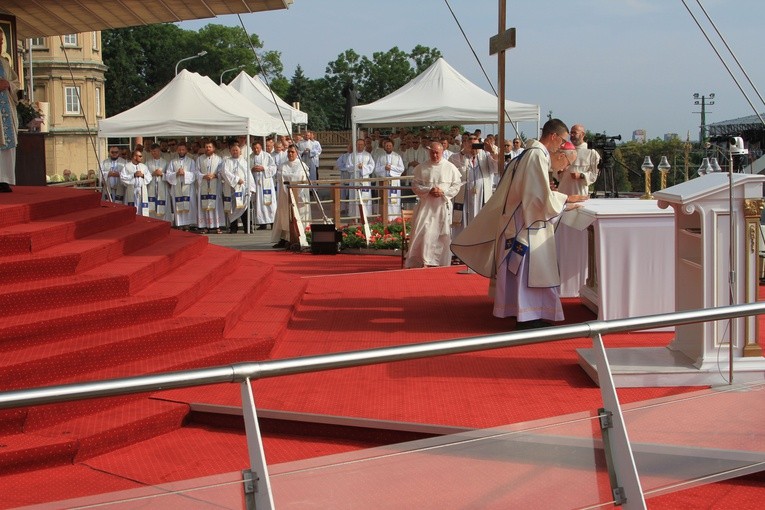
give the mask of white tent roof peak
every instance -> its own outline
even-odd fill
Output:
[[[307,113],[292,107],[283,100],[268,87],[259,76],[252,77],[243,70],[228,84],[266,112],[275,117],[280,119],[280,112],[286,121],[295,124],[307,124],[308,120]]]
[[[222,136],[242,134],[261,135],[285,131],[282,124],[261,111],[256,111],[254,105],[249,105],[233,99],[231,95],[216,85],[208,78],[184,69],[155,95],[131,109],[106,119],[99,121],[99,136],[104,137],[161,136],[212,135]]]
[[[373,103],[352,107],[352,121],[356,124],[364,125],[395,126],[425,124],[475,123],[496,124],[498,119],[497,97],[485,91],[460,74],[443,59],[440,58],[425,71],[397,90]],[[539,106],[511,101],[506,101],[506,109],[511,121],[539,121]]]

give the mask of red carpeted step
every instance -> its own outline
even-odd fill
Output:
[[[5,193],[0,196],[0,229],[12,225],[37,220],[81,210],[97,207],[101,204],[100,194],[93,191],[78,190],[69,188],[63,188],[32,186],[13,186],[13,193]]]
[[[0,255],[31,253],[75,239],[85,237],[112,228],[127,224],[135,220],[135,209],[130,207],[110,204],[100,207],[92,208],[25,223],[12,225],[0,229]]]
[[[20,433],[23,429],[23,424],[26,418],[27,413],[27,409],[19,408],[11,409],[0,410],[0,437],[9,434]]]
[[[227,330],[234,325],[243,312],[251,308],[257,300],[265,285],[263,284],[273,275],[273,268],[269,265],[246,259],[242,259],[237,267],[224,270],[218,275],[220,280],[203,298],[191,303],[189,307],[182,312],[182,316],[209,317],[225,317]]]
[[[185,351],[200,343],[209,343],[222,336],[223,319],[193,318],[169,318],[163,320],[127,326],[111,331],[104,331],[61,340],[55,340],[41,345],[23,346],[12,349],[6,349],[0,362],[0,388],[4,390],[52,385],[94,379],[89,373],[101,370],[106,366],[118,365],[129,362],[133,363],[156,356],[163,356],[175,350]],[[2,417],[0,413],[0,430],[2,430]]]
[[[141,399],[86,415],[76,416],[69,420],[49,425],[44,410],[38,409],[31,409],[25,425],[25,433],[61,441],[65,438],[77,440],[77,445],[75,461],[79,461],[169,432],[180,427],[188,412],[188,406],[181,404],[151,399]]]
[[[188,259],[192,258],[207,245],[207,239],[201,236],[179,232],[166,238],[161,242],[136,251],[124,258],[73,276],[27,282],[12,283],[0,289],[0,316],[14,315],[64,306],[125,297],[136,292],[161,276],[172,271]]]
[[[137,216],[134,222],[112,229],[41,250],[35,253],[0,257],[0,272],[5,283],[34,280],[69,275],[84,271],[108,262],[166,238],[170,230],[170,223]]]
[[[178,429],[188,413],[188,405],[150,399],[127,401],[114,407],[102,408],[90,414],[69,415],[69,419],[53,423],[48,419],[51,415],[43,408],[31,408],[23,433],[3,436],[4,448],[0,448],[0,473],[11,472],[55,466],[81,460],[104,453]]]
[[[257,339],[267,351],[241,352],[242,357],[234,361],[248,361],[269,359],[274,346],[287,328],[295,308],[302,298],[308,282],[304,279],[291,279],[280,277],[271,280],[268,286],[264,287],[256,303],[245,312],[237,323],[225,332],[226,340],[248,344]],[[163,398],[183,402],[201,402],[214,404],[235,405],[240,401],[238,385],[227,384],[171,390],[157,394]],[[206,361],[215,364],[233,362],[210,358]],[[179,365],[178,369],[190,367],[186,365]]]
[[[66,307],[5,317],[0,332],[0,348],[6,349],[10,346],[39,344],[55,339],[62,339],[131,325],[170,317],[177,303],[176,299],[168,297],[152,299],[141,297],[128,297],[91,303],[79,304]]]
[[[307,284],[306,280],[293,280],[280,278],[271,280],[270,284],[259,292],[258,301],[244,313],[233,327],[226,331],[226,337],[249,337],[277,340],[287,328],[294,309],[303,297]]]
[[[0,451],[0,474],[22,472],[46,467],[70,464],[74,458],[77,448],[77,439],[70,437],[59,437],[55,438],[39,436],[34,434],[19,433],[4,435],[0,440],[2,447]]]
[[[195,345],[183,350],[177,350],[150,358],[111,366],[104,366],[100,371],[89,374],[94,380],[117,378],[149,373],[170,372],[198,368],[228,365],[228,364],[266,359],[268,353],[273,346],[273,342],[264,340],[240,339],[214,340],[207,343]]]
[[[209,244],[197,256],[189,257],[173,271],[159,278],[140,292],[140,295],[150,296],[154,298],[159,297],[172,296],[177,300],[176,313],[180,313],[207,294],[210,290],[229,279],[232,274],[238,274],[241,256],[241,252]],[[213,315],[196,315],[200,317],[216,317]],[[207,240],[205,236],[196,236],[201,238]],[[192,318],[195,314],[186,314]],[[258,275],[253,280],[258,281]]]

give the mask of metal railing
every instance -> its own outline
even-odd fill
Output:
[[[249,454],[254,483],[254,496],[257,509],[274,507],[252,389],[251,380],[400,361],[542,343],[585,337],[592,338],[603,405],[602,415],[607,414],[611,420],[603,441],[608,441],[608,462],[613,481],[614,500],[625,508],[645,508],[645,501],[606,354],[602,335],[765,314],[765,302],[696,310],[605,321],[594,321],[534,330],[336,353],[244,363],[167,373],[10,391],[0,392],[0,409],[29,406],[223,383],[240,383]]]

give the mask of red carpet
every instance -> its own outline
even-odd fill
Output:
[[[503,332],[513,328],[513,321],[493,318],[483,277],[457,274],[458,268],[401,271],[396,256],[318,256],[280,252],[238,252],[206,244],[206,237],[169,230],[165,223],[126,215],[125,208],[99,204],[93,194],[71,190],[16,187],[13,193],[0,195],[0,274],[10,276],[0,292],[1,389],[9,389],[132,375],[269,358],[281,358]],[[188,412],[188,404],[199,402],[240,406],[238,389],[234,384],[0,412],[0,507],[5,508],[240,470],[248,463],[241,430],[201,425]],[[575,349],[590,346],[588,338],[541,345],[264,380],[253,383],[259,408],[481,428],[593,410],[601,406],[599,390],[576,364]],[[759,474],[648,500],[652,508],[747,508],[765,494]],[[267,430],[265,448],[270,465],[377,445],[371,440],[298,435]],[[667,345],[670,334],[647,333],[606,337],[607,347]],[[678,394],[689,388],[620,389],[622,403]],[[595,319],[576,299],[563,302],[567,324]]]

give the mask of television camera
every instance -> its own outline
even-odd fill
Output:
[[[591,135],[590,139],[588,142],[588,148],[597,150],[601,155],[601,160],[599,165],[599,169],[603,175],[603,189],[605,197],[612,197],[617,198],[619,197],[614,174],[614,152],[616,148],[616,141],[621,141],[621,135],[609,136],[604,133]],[[594,194],[597,195],[597,189]]]
[[[729,156],[734,172],[742,172],[744,167],[748,161],[749,150],[745,148],[742,136],[714,136],[709,139],[716,148],[720,150],[721,154]],[[706,149],[712,145],[708,143]]]

